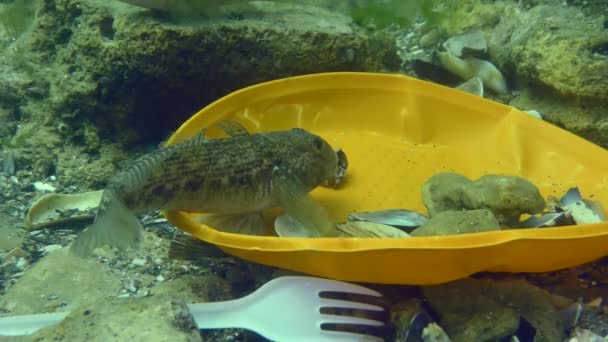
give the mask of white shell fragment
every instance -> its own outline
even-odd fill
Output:
[[[33,185],[34,189],[39,192],[53,193],[57,191],[57,188],[51,184],[37,181],[39,182],[34,182]]]
[[[274,225],[275,231],[279,237],[317,237],[315,236],[311,236],[311,230],[306,228],[304,225],[291,216],[285,214],[278,216],[275,220]]]
[[[455,56],[462,57],[465,52],[472,52],[485,53],[487,50],[487,43],[483,33],[479,30],[474,30],[461,35],[455,36],[448,39],[443,43],[443,47],[449,52]]]
[[[400,228],[416,228],[422,225],[428,221],[428,217],[414,211],[402,209],[387,209],[389,210],[373,211],[371,212],[355,213],[348,215],[348,221],[354,222],[355,221],[367,221]]]
[[[32,205],[27,214],[25,220],[26,229],[31,230],[39,229],[64,222],[87,219],[94,217],[97,208],[101,200],[102,190],[75,194],[57,194],[53,193],[45,195],[40,198]]]
[[[411,236],[400,229],[387,225],[372,222],[360,221],[356,221],[337,225],[337,230],[342,233],[344,237],[378,238],[406,238]]]
[[[482,80],[478,77],[474,77],[456,87],[456,89],[481,97],[483,97],[484,93],[484,88]]]
[[[538,111],[534,110],[528,110],[524,112],[539,119],[542,119],[542,116]]]
[[[559,205],[564,206],[572,204],[578,201],[582,201],[583,200],[582,196],[578,187],[574,187],[567,190],[567,191],[561,199],[559,199]]]
[[[560,209],[563,210],[572,217],[576,224],[584,224],[597,223],[605,221],[605,216],[600,204],[582,198],[580,191],[577,187],[569,189],[563,197],[559,201]]]
[[[543,215],[537,216],[531,216],[527,219],[521,222],[520,221],[520,226],[524,228],[531,228],[550,227],[557,226],[561,224],[566,218],[566,212],[560,212],[558,213],[551,213]]]
[[[601,214],[597,212],[589,205],[584,201],[577,201],[572,204],[562,207],[569,212],[573,219],[577,224],[587,224],[603,222]]]

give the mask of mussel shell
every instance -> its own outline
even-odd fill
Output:
[[[375,211],[369,212],[355,213],[348,215],[348,221],[367,221],[391,226],[404,229],[412,229],[420,226],[428,221],[428,217],[414,211],[402,209],[389,209],[387,210]]]

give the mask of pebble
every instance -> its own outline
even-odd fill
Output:
[[[63,246],[58,244],[53,244],[42,247],[38,250],[42,252],[46,254],[47,254],[60,249],[64,247]]]
[[[16,263],[15,265],[17,269],[22,270],[24,269],[27,264],[26,258],[20,257]]]
[[[157,282],[162,282],[166,279],[160,274],[155,278]]]
[[[131,264],[135,265],[136,266],[143,266],[145,265],[147,261],[144,259],[138,258],[131,260]]]
[[[35,182],[34,181],[33,186],[36,191],[43,192],[56,192],[57,190],[58,189],[54,186],[50,184],[42,182]]]

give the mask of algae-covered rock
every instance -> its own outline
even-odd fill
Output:
[[[42,340],[51,341],[65,340],[70,341],[88,341],[92,340],[105,341],[149,340],[160,341],[200,341],[199,333],[184,302],[174,301],[167,295],[137,298],[123,298],[105,299],[76,308],[60,324],[43,329],[31,336],[32,341]]]
[[[510,226],[516,225],[522,213],[535,214],[541,212],[545,206],[545,202],[538,189],[530,182],[520,177],[510,176],[486,175],[473,182],[466,190],[469,208],[486,208],[492,211],[500,223]]]
[[[431,306],[438,315],[440,324],[454,342],[465,341],[493,341],[513,335],[517,330],[520,324],[520,318],[524,319],[532,325],[536,332],[533,340],[538,342],[563,341],[564,337],[563,325],[546,292],[522,280],[515,280],[497,281],[486,279],[476,279],[468,278],[462,280],[436,286],[423,287],[423,292]]]
[[[441,212],[432,217],[428,222],[410,233],[411,236],[425,236],[446,235],[481,232],[501,229],[500,226],[492,212],[486,209],[481,209],[477,210],[472,210],[458,211],[450,210]]]
[[[443,211],[450,210],[458,210],[467,209],[466,196],[465,189],[471,185],[471,180],[459,174],[447,172],[443,172],[434,175],[423,184],[422,191],[422,200],[428,211],[429,216],[433,216]]]
[[[160,140],[204,105],[238,88],[273,79],[301,74],[328,71],[380,71],[386,68],[396,70],[400,65],[391,37],[381,34],[370,34],[352,25],[352,19],[342,14],[306,4],[261,2],[252,14],[249,3],[243,2],[246,9],[240,10],[236,7],[223,17],[187,17],[158,13],[118,1],[44,1],[29,43],[36,53],[49,60],[58,77],[51,80],[53,88],[57,89],[52,105],[54,114],[69,113],[68,124],[82,126],[82,122],[92,122],[99,129],[107,129],[123,141],[145,138]]]
[[[587,17],[578,9],[560,4],[536,6],[527,11],[520,11],[514,8],[508,10],[515,15],[505,15],[498,25],[492,30],[489,38],[490,54],[499,65],[509,65],[514,67],[517,74],[522,80],[536,84],[543,84],[562,94],[583,97],[608,100],[608,64],[608,33],[603,26],[605,18],[599,15]]]
[[[61,249],[47,256],[34,265],[18,280],[16,284],[9,288],[0,303],[3,310],[9,311],[13,314],[28,314],[68,310],[84,303],[95,301],[101,297],[113,297],[119,295],[121,286],[119,278],[112,274],[105,272],[105,268],[97,260],[79,258],[68,254],[66,249]]]
[[[466,177],[453,173],[443,172],[432,176],[423,184],[422,195],[423,203],[427,207],[430,217],[434,216],[441,212],[449,210],[464,210],[487,209],[493,213],[500,225],[507,226],[517,225],[521,213],[534,214],[541,212],[545,206],[545,201],[536,187],[528,181],[520,177],[512,176],[486,175],[474,181],[470,181]]]

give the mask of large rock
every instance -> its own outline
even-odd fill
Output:
[[[563,6],[540,6],[506,17],[491,31],[490,42],[492,58],[500,65],[505,66],[512,65],[522,79],[545,85],[564,95],[608,100],[608,33],[603,26],[604,19],[600,16],[586,17],[579,9]]]
[[[388,36],[379,35],[371,36],[351,24],[350,17],[318,7],[260,1],[254,11],[249,4],[241,12],[237,7],[221,18],[184,17],[151,11],[115,1],[56,1],[44,0],[30,39],[31,46],[43,59],[52,61],[51,88],[55,90],[51,114],[63,115],[67,124],[82,127],[82,122],[92,121],[99,129],[108,128],[124,141],[140,137],[160,140],[201,107],[238,88],[277,78],[314,72],[357,70],[374,71],[398,68],[399,64],[393,43]]]
[[[563,341],[564,337],[563,324],[545,292],[523,280],[512,280],[496,281],[488,279],[476,279],[469,278],[441,285],[423,287],[423,292],[430,305],[439,317],[439,322],[454,342],[465,341],[494,341],[514,335],[521,323],[521,319],[525,319],[535,330],[534,341]]]

